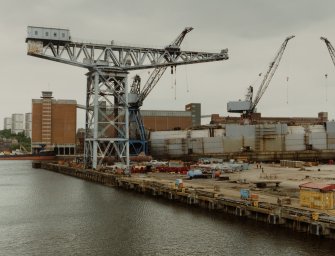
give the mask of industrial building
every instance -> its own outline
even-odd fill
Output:
[[[75,154],[76,138],[76,100],[55,100],[52,96],[52,92],[43,90],[41,99],[32,99],[32,153],[38,153],[42,150],[49,150],[53,151],[58,155],[71,155]]]

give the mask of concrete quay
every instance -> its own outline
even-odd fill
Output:
[[[335,211],[329,210],[319,210],[300,207],[299,205],[297,184],[303,183],[307,180],[335,179],[335,175],[327,166],[319,167],[312,167],[307,169],[289,168],[279,168],[278,166],[264,165],[262,170],[254,168],[246,171],[228,174],[229,180],[220,181],[213,179],[201,179],[185,180],[186,175],[162,173],[134,174],[130,177],[105,171],[104,172],[91,170],[80,169],[57,164],[41,162],[34,162],[33,167],[56,172],[108,186],[130,190],[135,192],[147,194],[151,196],[163,198],[195,207],[201,207],[210,210],[229,214],[258,221],[263,222],[269,225],[282,226],[293,230],[331,239],[335,239]],[[265,182],[267,178],[281,180],[280,187],[272,186],[260,189],[254,186],[254,181],[258,181],[262,178]],[[252,193],[258,196],[252,200],[245,200],[241,199],[240,192],[240,188],[251,188]],[[183,179],[182,186],[176,186],[176,179]],[[278,200],[286,197],[290,197],[290,203],[285,204],[285,201]]]

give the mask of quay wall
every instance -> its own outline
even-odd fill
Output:
[[[335,239],[335,218],[316,215],[312,210],[304,210],[300,208],[294,208],[287,205],[272,204],[259,201],[248,201],[237,198],[231,198],[226,196],[219,191],[215,191],[215,187],[212,189],[180,188],[176,187],[172,181],[169,183],[156,180],[132,176],[128,176],[91,170],[87,170],[74,168],[56,164],[41,162],[33,162],[33,167],[56,172],[75,177],[92,182],[147,194],[152,196],[165,198],[177,202],[186,204],[192,206],[205,208],[211,211],[216,211],[225,213],[266,223],[270,225],[282,226],[300,232],[304,232],[321,237]]]

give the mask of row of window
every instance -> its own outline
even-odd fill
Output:
[[[38,36],[38,32],[36,29],[34,32],[35,36]],[[49,37],[47,36],[49,36],[49,32],[47,30],[45,33],[45,36]],[[53,34],[54,37],[57,37],[57,33],[55,31]],[[61,35],[64,39],[65,37],[65,33],[61,33]]]

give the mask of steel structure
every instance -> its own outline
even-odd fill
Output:
[[[234,112],[242,113],[248,116],[256,111],[256,107],[259,102],[261,98],[264,94],[278,67],[286,47],[289,40],[295,37],[296,36],[290,36],[285,39],[276,55],[274,59],[270,64],[268,69],[265,75],[264,76],[260,86],[254,99],[253,98],[253,86],[249,86],[245,101],[242,101],[242,103],[249,103],[243,105],[248,107],[246,108],[238,108],[235,112],[234,110],[230,111],[228,108],[228,112]]]
[[[331,58],[334,65],[335,67],[335,50],[334,48],[328,39],[324,37],[320,37],[320,39],[324,41],[326,45],[329,52]]]
[[[142,118],[140,114],[140,108],[143,104],[143,102],[158,82],[168,67],[169,66],[163,66],[161,67],[157,67],[153,70],[143,87],[141,90],[141,80],[140,76],[136,75],[133,81],[130,92],[129,111],[130,138],[129,142],[130,148],[130,154],[137,155],[142,152],[148,153],[148,149],[147,136],[144,127]],[[186,27],[171,44],[164,48],[170,52],[174,52],[176,57],[180,51],[180,46],[186,34],[194,29],[191,27]],[[168,63],[171,59],[167,58],[163,61]]]
[[[183,37],[173,45],[163,48],[140,47],[132,46],[116,45],[113,41],[109,44],[88,43],[76,41],[66,41],[47,39],[43,37],[39,38],[35,36],[33,38],[28,36],[26,40],[28,44],[28,55],[75,66],[88,69],[87,77],[86,96],[86,128],[84,158],[86,168],[99,169],[103,163],[104,159],[110,157],[122,162],[129,168],[129,109],[130,105],[128,99],[129,94],[127,76],[129,71],[143,69],[156,68],[155,71],[165,67],[208,62],[225,60],[228,59],[228,51],[225,49],[218,53],[201,52],[193,51],[181,51],[179,47],[174,47],[181,43]],[[152,90],[153,86],[144,86],[141,94],[143,99],[136,102],[142,102],[147,95]],[[30,32],[34,34],[34,26]],[[53,33],[52,29],[48,29],[50,33]],[[157,75],[151,80],[156,79]],[[153,85],[156,83],[148,82]]]

